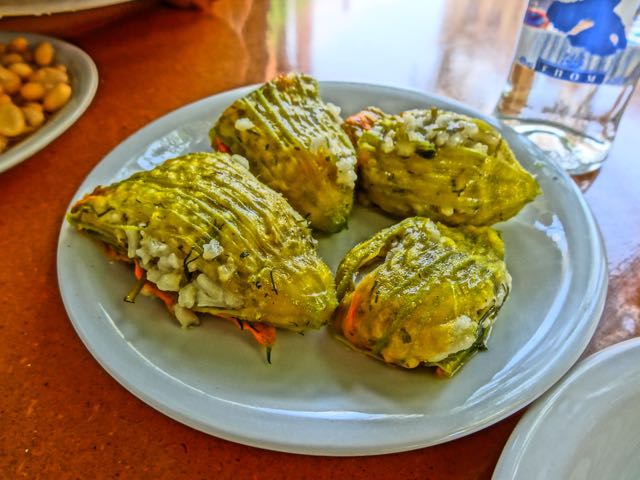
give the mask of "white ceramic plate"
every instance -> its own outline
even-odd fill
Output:
[[[67,66],[73,92],[70,100],[65,106],[48,119],[43,126],[0,154],[0,173],[27,159],[50,143],[68,129],[86,110],[94,97],[98,84],[98,71],[93,61],[84,51],[73,45],[58,39],[42,35],[19,32],[0,32],[0,42],[5,43],[19,35],[28,39],[31,45],[44,41],[48,41],[53,45],[56,52],[56,61]]]
[[[597,480],[605,479],[636,480],[640,474],[640,416],[637,411],[640,404],[640,338],[634,338],[607,348],[591,356],[577,365],[556,385],[533,405],[521,419],[505,447],[493,476],[495,480],[507,479],[530,480],[536,479]]]
[[[480,353],[451,380],[440,380],[427,370],[407,371],[386,365],[344,347],[323,330],[302,336],[280,331],[271,366],[265,362],[263,350],[228,322],[212,320],[195,329],[180,330],[158,302],[145,298],[132,305],[121,300],[134,281],[128,266],[108,262],[96,245],[63,224],[58,247],[58,279],[64,303],[77,332],[98,361],[127,389],[165,414],[195,428],[235,442],[283,451],[328,455],[362,455],[409,450],[454,439],[490,425],[528,404],[554,384],[575,362],[589,340],[602,311],[607,278],[605,257],[596,224],[574,183],[532,145],[505,128],[504,134],[525,166],[537,175],[546,194],[525,208],[519,216],[500,226],[506,243],[508,267],[513,277],[513,292],[498,317],[488,351]],[[162,117],[123,142],[99,164],[80,187],[74,200],[94,188],[189,151],[210,150],[207,133],[213,121],[229,104],[252,89],[248,87],[209,97]],[[433,105],[482,116],[456,103],[417,92],[362,84],[321,82],[322,97],[342,107],[346,115],[373,104],[391,112]],[[393,221],[374,211],[356,208],[347,231],[320,240],[320,253],[334,269],[346,250]]]

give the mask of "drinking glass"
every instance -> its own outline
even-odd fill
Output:
[[[639,0],[529,0],[509,76],[494,113],[506,123],[541,147],[572,175],[581,175],[598,170],[607,156],[613,142],[619,122],[640,74],[640,41]]]

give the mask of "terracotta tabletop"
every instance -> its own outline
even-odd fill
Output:
[[[239,86],[263,81],[279,72],[297,70],[309,72],[321,79],[360,81],[403,86],[451,97],[488,113],[496,102],[509,68],[525,2],[484,0],[282,0],[217,0],[209,12],[175,8],[151,1],[133,2],[126,11],[104,10],[39,18],[11,18],[0,21],[0,28],[51,33],[75,43],[92,56],[100,72],[99,89],[90,108],[69,130],[29,160],[0,175],[0,453],[0,478],[224,478],[358,478],[489,479],[502,449],[522,412],[479,432],[445,444],[397,454],[345,458],[296,455],[248,447],[201,433],[169,418],[137,399],[101,368],[77,336],[64,309],[58,289],[55,261],[58,235],[66,207],[82,180],[109,151],[147,123],[189,102]],[[610,283],[605,310],[596,333],[584,355],[637,335],[640,322],[640,165],[637,133],[640,129],[640,97],[636,91],[626,111],[613,150],[599,176],[585,194],[602,231],[608,257]]]

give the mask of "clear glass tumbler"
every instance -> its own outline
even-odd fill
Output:
[[[615,136],[618,124],[640,74],[640,0],[530,0],[528,6],[508,80],[494,112],[498,117],[546,151],[572,175],[580,175],[598,170],[607,156]]]

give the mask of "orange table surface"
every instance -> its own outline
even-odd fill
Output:
[[[0,175],[0,396],[0,478],[235,478],[354,478],[489,479],[503,447],[521,414],[516,414],[475,434],[441,445],[398,454],[346,458],[318,457],[274,452],[232,443],[191,429],[159,413],[129,393],[98,365],[76,334],[65,311],[58,290],[55,261],[58,235],[68,203],[83,179],[107,153],[134,132],[160,116],[190,102],[232,88],[261,81],[290,70],[306,71],[323,80],[345,80],[400,85],[454,98],[489,113],[506,79],[526,1],[496,3],[490,0],[405,0],[398,2],[363,0],[216,0],[210,13],[177,9],[153,2],[141,2],[124,15],[106,17],[95,11],[83,14],[1,20],[0,27],[53,33],[80,46],[95,60],[101,76],[97,95],[86,113],[65,133],[32,158]],[[610,284],[604,314],[585,355],[638,334],[640,323],[640,170],[637,137],[640,126],[640,96],[632,96],[609,159],[585,196],[602,230],[608,256]]]

